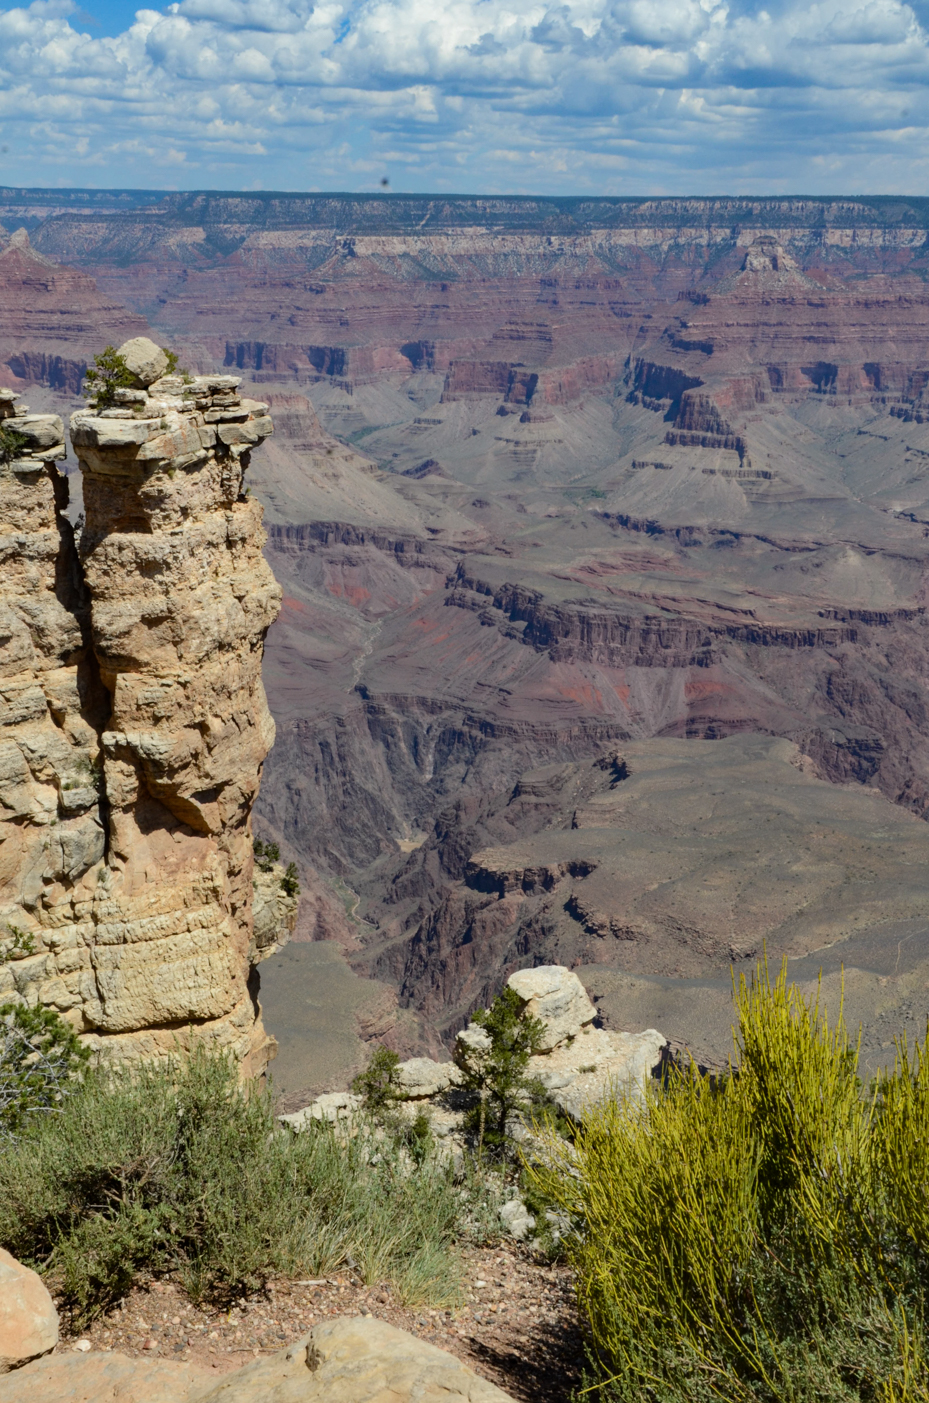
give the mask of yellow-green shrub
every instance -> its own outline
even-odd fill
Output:
[[[929,1056],[901,1048],[895,1068],[867,1091],[857,1076],[857,1056],[840,1017],[832,1029],[817,1000],[805,1000],[783,974],[772,986],[766,975],[736,990],[739,1025],[731,1074],[712,1085],[692,1068],[651,1089],[640,1106],[605,1102],[569,1142],[549,1134],[544,1162],[527,1166],[530,1176],[578,1225],[572,1247],[580,1308],[589,1335],[592,1387],[613,1397],[678,1403],[714,1399],[794,1403],[832,1402],[926,1403],[929,1383],[925,1351],[925,1289],[929,1275]]]

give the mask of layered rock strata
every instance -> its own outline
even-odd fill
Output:
[[[0,993],[57,1008],[93,1043],[127,1056],[159,1055],[197,1030],[231,1050],[251,1071],[261,1070],[271,1050],[248,974],[253,961],[270,952],[293,919],[293,898],[262,891],[263,924],[255,939],[250,818],[263,762],[275,735],[260,676],[264,634],[279,608],[280,591],[262,556],[261,508],[242,487],[250,453],[273,429],[266,405],[238,397],[235,377],[164,376],[168,360],[150,343],[125,346],[138,385],[72,417],[71,436],[83,473],[86,518],[78,560],[63,512],[68,487],[48,458],[59,456],[60,422],[18,415],[31,452],[1,469],[8,572],[3,586],[6,735],[1,783],[0,930],[7,958],[0,967]]]
[[[146,328],[145,318],[121,305],[119,300],[101,294],[93,278],[85,272],[56,263],[32,248],[25,229],[19,228],[6,243],[0,232],[0,368],[18,381],[42,381],[59,390],[75,395],[80,391],[89,345],[115,343]]]

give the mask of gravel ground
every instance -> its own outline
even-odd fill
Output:
[[[222,1313],[192,1304],[177,1284],[164,1280],[133,1291],[120,1305],[82,1334],[62,1338],[61,1349],[74,1348],[79,1340],[96,1350],[115,1350],[130,1356],[148,1354],[183,1360],[224,1373],[255,1357],[277,1351],[329,1316],[367,1314],[376,1316],[450,1352],[513,1396],[528,1403],[567,1403],[580,1381],[583,1348],[576,1317],[570,1272],[565,1267],[541,1262],[527,1248],[515,1244],[467,1251],[463,1305],[453,1310],[409,1309],[395,1302],[388,1286],[364,1287],[347,1273],[317,1281],[274,1281],[266,1292]]]

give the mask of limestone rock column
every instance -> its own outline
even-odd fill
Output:
[[[80,555],[89,596],[92,645],[111,707],[102,738],[107,852],[94,903],[94,968],[99,1000],[93,1023],[111,1044],[115,1036],[130,1055],[158,1055],[191,1026],[233,1051],[251,1072],[260,1070],[271,1051],[248,980],[252,922],[251,811],[274,730],[261,679],[263,639],[280,606],[281,591],[263,557],[262,509],[242,487],[250,452],[273,430],[266,405],[239,397],[237,377],[163,375],[167,362],[150,343],[122,347],[140,388],[117,390],[109,407],[78,411],[71,419],[71,438],[82,468],[86,517]]]
[[[0,388],[0,1002],[44,1003],[66,1016],[81,1030],[91,1026],[83,1013],[98,1003],[92,960],[92,901],[105,850],[97,733],[108,708],[89,644],[89,614],[70,525],[64,516],[68,487],[55,462],[65,457],[64,428],[59,416],[30,414],[14,392]]]

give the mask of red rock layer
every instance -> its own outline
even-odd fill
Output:
[[[49,260],[32,249],[22,230],[0,252],[0,362],[7,381],[40,381],[73,394],[79,392],[84,368],[91,354],[107,344],[118,344],[149,329],[144,318],[100,294],[94,279],[87,273]]]

